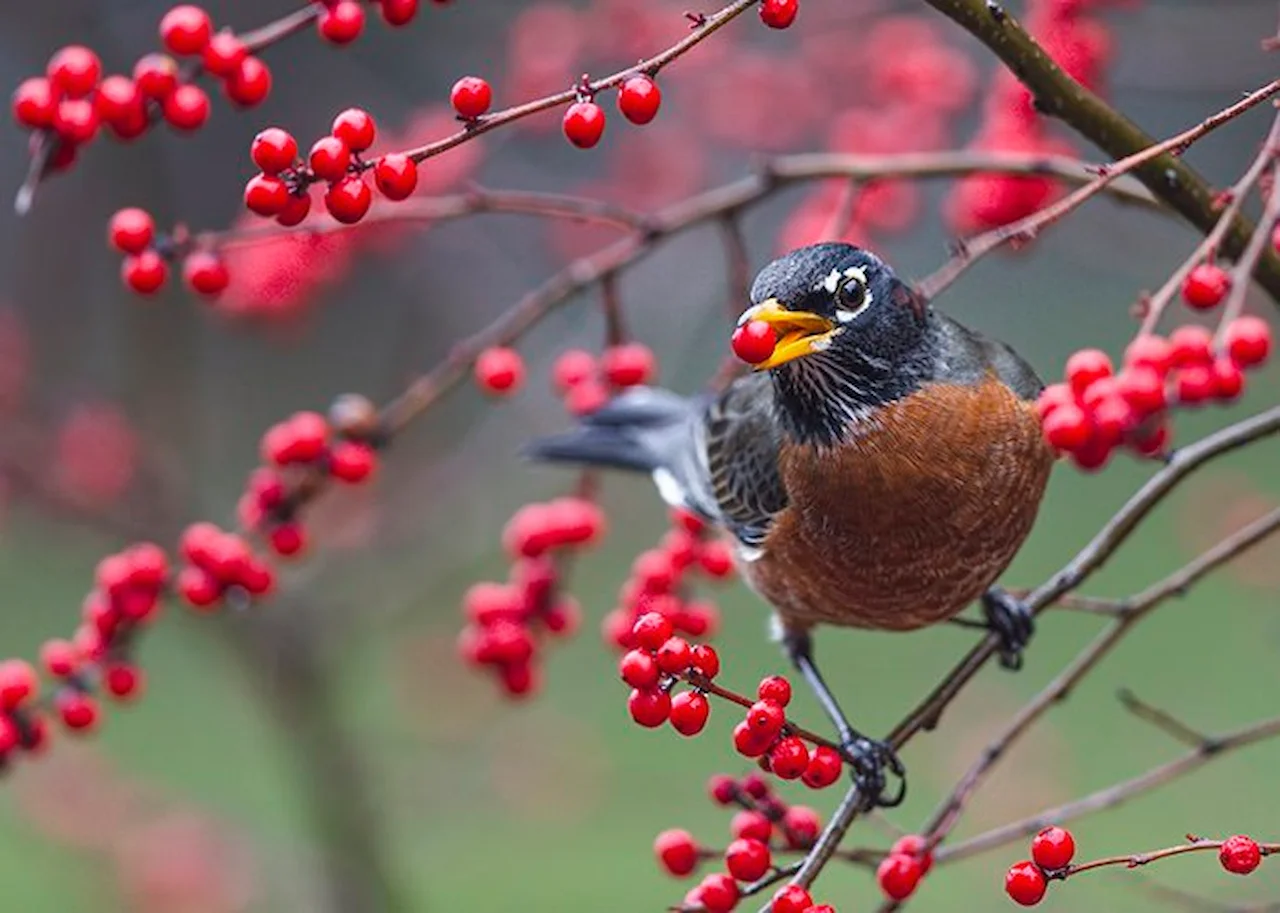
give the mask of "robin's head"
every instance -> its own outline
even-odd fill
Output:
[[[888,265],[868,251],[844,243],[824,243],[797,249],[770,263],[758,274],[751,291],[752,306],[743,313],[739,323],[755,320],[767,322],[778,336],[773,354],[755,368],[772,372],[792,425],[819,431],[818,437],[836,436],[847,422],[874,407],[897,398],[918,387],[928,366],[922,350],[929,326],[929,310],[922,300]]]

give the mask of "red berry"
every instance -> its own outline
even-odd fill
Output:
[[[774,703],[781,707],[785,707],[790,701],[792,696],[792,691],[790,683],[784,676],[774,675],[761,680],[757,689],[757,695],[760,700]]]
[[[145,683],[144,675],[138,667],[125,663],[114,663],[105,670],[103,682],[108,693],[119,699],[130,699],[139,696]]]
[[[334,44],[345,45],[358,38],[364,27],[365,14],[361,5],[353,0],[339,0],[326,8],[319,19],[318,28],[322,37]]]
[[[535,692],[540,684],[540,680],[536,669],[531,662],[526,661],[518,663],[507,663],[500,667],[500,680],[502,688],[508,696],[514,698],[527,696]]]
[[[681,877],[689,875],[696,869],[699,860],[697,844],[689,832],[679,829],[669,829],[658,834],[654,842],[654,852],[663,868],[672,876]]]
[[[620,88],[618,99],[619,109],[626,118],[633,123],[640,125],[648,124],[656,117],[661,101],[661,92],[655,81],[647,75],[639,74],[627,79]]]
[[[366,443],[358,441],[339,441],[332,446],[329,456],[329,471],[332,476],[342,482],[356,484],[366,481],[373,473],[377,465],[377,454],[373,447]]]
[[[269,127],[256,135],[251,145],[250,156],[254,164],[258,166],[264,174],[274,176],[294,165],[297,157],[298,147],[295,139],[289,132],[277,127]]]
[[[1184,280],[1182,288],[1182,295],[1187,304],[1196,309],[1211,309],[1220,303],[1230,288],[1230,277],[1226,271],[1214,264],[1203,263],[1194,267]]]
[[[397,201],[403,200],[412,195],[417,186],[418,176],[416,163],[408,156],[398,153],[391,153],[379,158],[374,168],[375,184],[386,199]]]
[[[1169,338],[1172,364],[1177,367],[1192,365],[1207,365],[1212,359],[1211,343],[1212,339],[1210,332],[1202,326],[1186,325],[1176,328]]]
[[[656,372],[656,357],[649,347],[640,343],[627,343],[605,348],[600,360],[601,371],[608,382],[617,387],[628,387],[646,384],[652,380]]]
[[[64,688],[55,696],[55,705],[58,712],[67,728],[76,731],[88,730],[96,724],[99,714],[97,703],[92,697],[76,689]]]
[[[773,830],[773,826],[769,818],[758,810],[745,809],[736,813],[731,820],[730,829],[731,833],[735,839],[752,839],[757,840],[767,845]]]
[[[883,893],[892,900],[903,900],[913,893],[923,873],[922,865],[915,857],[897,853],[892,853],[881,861],[876,871],[877,881]]]
[[[177,87],[162,103],[162,110],[165,120],[174,128],[183,131],[193,131],[201,127],[208,119],[210,112],[210,100],[202,88],[192,84],[185,84]]]
[[[1049,414],[1042,421],[1043,432],[1046,440],[1051,446],[1064,451],[1074,451],[1088,442],[1092,433],[1092,427],[1088,414],[1073,404],[1060,407]]]
[[[727,543],[719,540],[714,540],[704,543],[699,556],[700,565],[707,574],[714,578],[723,578],[732,574],[734,565],[731,549]]]
[[[79,98],[89,95],[97,85],[101,74],[101,64],[97,55],[87,47],[75,45],[62,48],[56,52],[47,64],[46,73],[54,88],[68,97]]]
[[[702,904],[708,913],[729,913],[737,903],[739,896],[739,890],[733,878],[723,873],[715,873],[706,876],[697,888]]]
[[[679,674],[687,670],[691,661],[692,651],[687,641],[682,638],[672,636],[657,651],[656,658],[659,668],[669,674]]]
[[[170,52],[180,55],[192,55],[201,53],[209,42],[212,34],[212,23],[207,13],[198,6],[184,4],[171,8],[161,20],[159,30],[161,41]]]
[[[655,651],[662,647],[671,636],[673,632],[671,622],[662,614],[654,612],[647,612],[636,619],[632,627],[632,637],[639,648],[646,650]]]
[[[372,192],[367,184],[359,174],[350,174],[331,184],[324,196],[325,207],[334,219],[343,224],[356,224],[366,215],[372,204]]]
[[[769,752],[769,760],[772,771],[780,778],[786,780],[798,779],[803,776],[809,765],[810,759],[808,748],[801,738],[792,736],[780,740]]]
[[[761,0],[759,14],[762,22],[770,28],[779,29],[784,29],[790,26],[794,21],[798,12],[798,0]]]
[[[1085,349],[1074,353],[1068,360],[1065,372],[1068,382],[1077,395],[1082,395],[1096,381],[1102,378],[1111,376],[1113,370],[1111,361],[1105,352],[1097,349]]]
[[[342,140],[334,136],[325,136],[316,141],[309,154],[309,163],[312,171],[317,178],[328,181],[336,181],[342,178],[346,173],[351,161],[350,150]]]
[[[80,664],[80,657],[75,647],[71,642],[60,639],[50,639],[43,644],[40,651],[40,660],[50,675],[61,678],[70,675],[76,671]]]
[[[597,365],[595,356],[585,350],[571,349],[560,354],[552,366],[552,376],[555,387],[560,393],[566,393],[575,387],[595,377]]]
[[[774,896],[770,909],[771,913],[807,913],[813,905],[812,898],[808,891],[798,885],[787,885],[779,890]]]
[[[1261,318],[1253,316],[1243,316],[1232,321],[1226,328],[1223,334],[1223,341],[1227,354],[1240,367],[1253,367],[1266,361],[1270,354],[1272,343],[1272,336],[1269,324]]]
[[[575,416],[584,416],[589,415],[597,411],[610,401],[610,391],[602,384],[592,379],[575,385],[566,393],[564,404],[569,413]]]
[[[1169,341],[1155,334],[1143,334],[1135,338],[1125,350],[1125,364],[1132,367],[1147,366],[1163,377],[1172,365],[1173,353]]]
[[[1240,875],[1248,875],[1259,866],[1262,857],[1261,849],[1255,840],[1245,835],[1236,835],[1224,840],[1220,850],[1219,857],[1222,867],[1229,872]]]
[[[1163,377],[1152,368],[1147,366],[1128,366],[1116,376],[1118,394],[1141,416],[1147,416],[1165,409],[1167,404],[1166,390]]]
[[[111,246],[124,253],[136,254],[148,248],[154,239],[154,222],[149,213],[139,208],[130,208],[118,210],[112,217],[109,224],[108,236]]]
[[[779,704],[768,700],[760,700],[753,704],[748,709],[745,720],[752,731],[771,741],[775,737],[779,734],[786,721],[785,712]]]
[[[579,101],[569,106],[562,121],[562,127],[564,134],[571,144],[582,149],[592,148],[599,143],[604,131],[606,119],[603,109],[592,101]]]
[[[843,762],[839,752],[827,746],[817,746],[812,753],[807,767],[802,776],[803,782],[811,788],[818,789],[825,788],[835,783],[839,779],[842,772]]]
[[[633,720],[643,727],[655,728],[667,721],[671,712],[671,698],[666,692],[659,690],[644,690],[636,689],[631,692],[628,701],[628,708]]]
[[[734,778],[724,774],[717,774],[709,778],[707,786],[709,794],[713,802],[722,806],[731,804],[736,799],[738,787]]]
[[[476,361],[474,371],[477,382],[485,392],[497,395],[509,395],[517,391],[523,383],[525,372],[523,359],[515,350],[503,347],[491,347],[481,352]]]
[[[57,95],[48,79],[41,77],[25,79],[12,94],[11,109],[16,122],[21,126],[33,129],[51,126],[57,103]]]
[[[669,555],[657,549],[651,549],[641,553],[634,561],[631,570],[632,577],[639,585],[642,591],[651,594],[659,594],[669,592],[675,582],[676,572]]]
[[[229,272],[222,258],[210,251],[195,251],[186,257],[183,264],[183,278],[188,287],[198,294],[211,298],[218,296],[229,284]]]
[[[1046,891],[1047,883],[1044,875],[1040,868],[1030,861],[1021,861],[1011,866],[1007,872],[1005,884],[1006,893],[1017,903],[1024,906],[1034,906],[1042,900]]]
[[[1214,379],[1216,398],[1222,401],[1230,401],[1239,397],[1243,391],[1245,383],[1244,374],[1240,367],[1228,357],[1218,357],[1210,368]]]
[[[713,679],[720,672],[720,660],[714,648],[705,644],[697,644],[691,648],[691,664],[694,669],[708,679]]]
[[[1066,383],[1055,383],[1047,386],[1042,390],[1037,399],[1036,406],[1038,414],[1042,420],[1057,409],[1063,406],[1077,404],[1075,394]]]
[[[54,111],[52,125],[62,139],[73,145],[80,145],[90,142],[96,135],[99,128],[99,118],[94,104],[86,99],[78,99],[64,98]]]
[[[1068,830],[1055,826],[1043,828],[1033,839],[1031,845],[1032,860],[1044,870],[1056,870],[1064,868],[1071,862],[1075,852],[1074,838]]]
[[[381,13],[384,20],[387,24],[396,27],[405,25],[412,21],[418,11],[418,0],[381,0]]]
[[[301,552],[306,546],[306,537],[305,528],[298,522],[286,522],[275,526],[271,531],[269,537],[270,546],[275,553],[284,557],[294,556]]]
[[[11,659],[0,661],[0,709],[11,710],[19,707],[38,693],[38,680],[32,666],[24,660]]]
[[[277,177],[260,174],[250,179],[245,186],[244,203],[249,210],[261,216],[272,216],[281,213],[289,203],[290,197],[287,185]]]
[[[127,257],[122,264],[121,271],[122,279],[129,288],[140,294],[146,295],[153,294],[161,288],[167,277],[168,268],[164,259],[155,250],[145,250],[137,254]]]
[[[362,109],[353,107],[344,110],[334,119],[331,130],[332,135],[343,141],[352,152],[361,152],[372,146],[376,136],[376,126],[372,117]]]
[[[1179,369],[1175,378],[1175,388],[1178,401],[1185,405],[1198,405],[1215,397],[1217,392],[1217,380],[1210,365],[1193,364]]]
[[[758,758],[766,754],[776,739],[777,733],[754,728],[745,720],[736,724],[732,732],[732,738],[735,750],[746,758]]]
[[[765,321],[753,320],[735,328],[731,338],[731,347],[736,357],[749,364],[758,364],[767,360],[774,352],[777,342],[777,334],[773,327]]]
[[[672,726],[683,736],[694,736],[703,730],[709,717],[710,707],[708,700],[703,694],[693,691],[687,691],[676,695],[672,700],[670,720]]]
[[[284,209],[276,215],[277,223],[285,227],[295,226],[305,221],[310,212],[311,206],[311,197],[309,193],[304,192],[296,194],[289,194]]]
[[[254,56],[246,56],[223,84],[224,93],[235,105],[246,108],[258,105],[269,95],[273,84],[272,70],[259,58]]]
[[[634,649],[623,655],[619,662],[619,675],[624,682],[636,689],[644,690],[656,687],[660,676],[660,670],[656,661],[650,653],[639,649]]]
[[[764,842],[749,838],[740,838],[730,843],[725,852],[726,867],[730,875],[738,881],[751,882],[763,877],[769,870],[771,863],[771,855],[768,847]]]
[[[905,855],[916,859],[921,864],[921,876],[927,874],[933,863],[932,853],[927,850],[927,842],[924,837],[914,834],[907,834],[898,839],[891,848],[891,853]]]
[[[205,69],[218,77],[227,78],[235,73],[244,59],[248,56],[248,49],[242,40],[229,30],[223,30],[211,36],[203,51],[203,61]]]
[[[488,111],[492,100],[492,91],[488,82],[480,77],[465,76],[456,81],[450,92],[450,100],[454,109],[460,117],[470,120],[480,117]]]
[[[166,98],[177,88],[179,71],[176,61],[166,54],[153,53],[144,56],[136,63],[132,75],[141,93],[147,98],[161,100]]]
[[[137,84],[130,78],[113,74],[102,81],[95,97],[95,104],[98,115],[104,121],[119,128],[129,129],[139,119],[145,123],[146,115],[142,94]]]
[[[821,829],[821,820],[816,811],[805,806],[791,806],[785,811],[782,823],[783,830],[789,846],[794,849],[802,849],[812,846],[816,841]]]

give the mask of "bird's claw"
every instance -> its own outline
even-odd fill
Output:
[[[894,751],[888,744],[856,735],[843,744],[844,753],[852,769],[852,778],[862,798],[862,809],[869,810],[877,807],[890,808],[901,804],[906,794],[905,768]],[[886,796],[889,775],[897,779],[898,786],[892,795]]]
[[[1032,613],[1026,604],[999,587],[992,587],[982,596],[982,604],[988,627],[1000,637],[1000,662],[1003,667],[1015,671],[1021,669],[1023,662],[1023,652],[1034,631],[1034,621]]]

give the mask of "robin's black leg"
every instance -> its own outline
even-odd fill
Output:
[[[1034,618],[1026,604],[998,586],[992,586],[983,596],[981,601],[988,628],[1001,637],[1000,654],[1001,665],[1008,669],[1019,670],[1023,663],[1023,652],[1034,630]]]
[[[822,676],[814,661],[812,640],[808,633],[788,630],[783,633],[783,644],[789,658],[808,684],[835,727],[855,781],[863,798],[864,807],[894,807],[902,802],[906,792],[905,769],[891,747],[885,743],[869,738],[853,728]],[[900,781],[894,795],[886,796],[887,779],[890,773]]]

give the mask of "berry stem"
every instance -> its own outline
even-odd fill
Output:
[[[1079,864],[1074,864],[1059,872],[1047,874],[1050,879],[1065,879],[1089,871],[1105,867],[1122,866],[1129,868],[1135,868],[1168,858],[1184,854],[1214,850],[1220,850],[1225,841],[1198,838],[1188,835],[1188,843],[1140,853],[1110,856]],[[1263,857],[1280,851],[1280,843],[1258,843]]]

